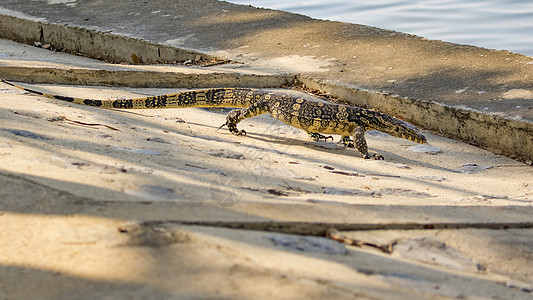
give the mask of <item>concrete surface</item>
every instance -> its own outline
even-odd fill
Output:
[[[429,150],[411,142],[375,133],[367,134],[370,149],[384,154],[386,161],[362,160],[355,151],[329,143],[309,141],[306,134],[265,115],[242,122],[249,135],[239,138],[216,128],[226,120],[223,110],[181,109],[121,111],[80,106],[35,96],[3,84],[0,88],[0,159],[0,200],[0,297],[10,299],[90,299],[111,297],[115,299],[247,299],[325,299],[440,299],[469,298],[530,299],[533,291],[531,284],[533,171],[528,165],[424,131],[431,143]],[[112,99],[173,92],[177,89],[167,89],[31,84],[33,88],[57,94]],[[3,40],[2,45],[21,55],[16,60],[35,65],[46,64],[44,49],[24,52],[27,47]],[[103,63],[56,52],[54,59],[68,69],[81,65],[98,73]],[[323,237],[332,226],[353,243],[347,245]]]
[[[264,67],[300,75],[303,84],[332,94],[352,103],[379,109],[384,112],[401,117],[420,126],[482,147],[496,153],[533,162],[533,105],[533,59],[523,55],[425,39],[411,35],[353,24],[315,20],[305,16],[209,0],[153,1],[39,1],[7,0],[0,5],[0,33],[2,37],[32,44],[37,41],[55,48],[117,62],[144,63],[182,61],[199,62],[217,57],[241,62],[253,67]]]
[[[126,299],[354,299],[531,299],[533,295],[532,277],[533,245],[533,168],[523,163],[426,131],[430,147],[372,132],[367,135],[370,150],[384,154],[386,161],[362,160],[355,151],[330,143],[310,141],[305,133],[264,115],[240,123],[249,135],[239,138],[216,128],[225,121],[225,110],[187,109],[147,110],[109,110],[80,106],[36,96],[0,83],[0,299],[90,299],[101,298]],[[293,81],[293,74],[277,70],[285,61],[272,57],[270,70],[260,69],[261,58],[245,64],[205,67],[117,65],[0,40],[0,72],[27,82],[49,82],[57,84],[30,84],[32,88],[69,96],[111,99],[175,92],[178,88],[154,88],[158,78],[172,77],[168,84],[195,87],[225,84],[252,86],[269,82],[271,87],[282,86]],[[249,22],[253,24],[265,13],[310,21],[305,17],[230,5],[222,2],[199,1],[207,12],[233,13],[232,9],[258,11]],[[63,4],[34,3],[33,9],[55,15],[54,9],[97,5],[101,2],[59,1]],[[306,70],[298,79],[314,85],[332,69],[322,72]],[[315,58],[284,57],[300,68],[312,68]],[[144,88],[109,87],[131,81],[142,86],[142,77],[150,83]],[[147,9],[156,3],[135,2],[136,8]],[[336,83],[337,90],[347,92],[348,86]],[[196,7],[193,2],[180,8],[185,11]],[[375,98],[387,99],[385,94],[372,92]],[[67,83],[101,85],[95,86],[71,86]],[[104,85],[101,78],[113,81]]]

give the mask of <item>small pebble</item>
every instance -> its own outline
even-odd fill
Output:
[[[473,163],[471,164],[465,164],[460,168],[459,169],[454,171],[454,172],[466,174],[472,174],[476,173],[489,169],[490,169],[494,166],[481,166]]]
[[[415,153],[420,153],[435,154],[440,153],[443,151],[441,149],[425,144],[421,145],[418,145],[412,146],[407,149],[408,150]]]

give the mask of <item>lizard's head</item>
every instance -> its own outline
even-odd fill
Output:
[[[426,138],[420,132],[416,127],[406,122],[401,120],[381,113],[377,113],[373,126],[369,126],[373,129],[376,129],[396,137],[403,138],[419,143],[423,144],[427,142]]]
[[[383,131],[395,137],[405,138],[414,142],[423,144],[427,142],[425,136],[421,134],[419,130],[414,126],[406,122],[402,121],[398,119],[393,119],[394,121],[390,123],[394,124]]]

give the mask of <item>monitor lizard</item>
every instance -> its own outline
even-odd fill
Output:
[[[364,158],[383,159],[383,156],[376,153],[370,154],[364,136],[365,131],[373,129],[387,133],[393,136],[407,139],[421,144],[426,143],[426,139],[415,126],[401,120],[379,112],[361,108],[339,104],[314,101],[279,92],[245,88],[217,88],[202,90],[187,91],[171,94],[120,100],[101,100],[78,98],[45,93],[19,86],[5,80],[0,80],[4,83],[31,93],[55,99],[96,107],[126,109],[205,107],[230,107],[239,108],[228,113],[226,121],[220,128],[227,126],[230,132],[236,135],[245,135],[246,131],[237,129],[237,124],[245,119],[267,113],[273,117],[287,124],[304,130],[315,140],[333,138],[321,134],[336,134],[342,136],[341,141],[346,147],[355,147]],[[349,136],[354,136],[352,141]]]

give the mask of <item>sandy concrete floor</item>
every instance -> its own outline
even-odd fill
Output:
[[[530,222],[533,187],[531,166],[426,132],[433,152],[421,154],[418,144],[377,133],[366,134],[370,149],[385,155],[386,161],[362,160],[355,151],[330,143],[309,141],[306,134],[265,115],[242,122],[239,127],[248,131],[247,137],[236,137],[217,127],[225,121],[225,114],[216,110],[194,109],[143,110],[106,110],[75,105],[27,94],[3,84],[0,88],[0,112],[3,122],[0,138],[2,197],[1,227],[0,270],[2,298],[22,299],[38,295],[42,298],[91,298],[109,296],[117,298],[287,298],[423,298],[492,297],[524,299],[531,297],[531,236]],[[170,89],[145,89],[32,85],[39,90],[73,96],[112,99],[170,92]],[[310,234],[319,223],[350,224],[355,231],[343,232],[346,237],[370,244],[362,247],[347,246],[321,237],[287,234],[296,230],[292,222],[301,222]],[[436,225],[437,229],[401,231],[406,224]],[[387,231],[358,231],[366,225],[389,226]],[[458,229],[437,228],[443,223],[454,224]],[[271,222],[283,224],[288,228],[272,229]],[[384,253],[379,246],[387,245],[393,253]],[[226,229],[234,225],[244,229]]]

